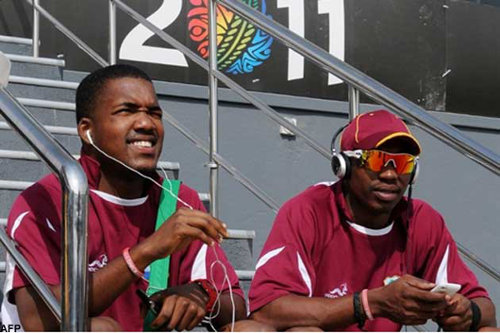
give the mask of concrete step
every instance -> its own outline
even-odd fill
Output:
[[[14,54],[21,55],[32,55],[32,40],[30,39],[15,37],[0,35],[0,51],[4,53]]]
[[[26,181],[36,181],[52,171],[39,158],[34,152],[25,150],[21,151],[0,149],[0,179],[6,179]],[[180,164],[176,162],[163,161],[159,161],[158,166],[161,173],[160,167],[164,169],[170,179],[177,179],[179,174]],[[78,154],[72,155],[76,160],[80,157]]]
[[[33,77],[56,80],[61,80],[62,76],[62,71],[65,65],[65,60],[49,58],[35,58],[31,56],[12,54],[6,54],[7,58],[9,58],[11,62],[11,70],[10,74],[16,76],[20,76]]]
[[[38,99],[48,100],[52,100],[60,102],[75,102],[75,89],[70,89],[51,87],[28,84],[12,82],[10,79],[7,88],[11,94],[19,98]]]

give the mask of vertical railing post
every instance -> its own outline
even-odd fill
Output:
[[[40,26],[39,13],[36,7],[39,5],[39,0],[34,0],[33,3],[33,30],[32,43],[33,57],[39,57],[39,48]]]
[[[349,85],[348,88],[349,111],[349,121],[350,121],[359,114],[359,90],[354,87],[351,85]]]
[[[88,261],[87,240],[88,232],[87,223],[88,201],[88,188],[86,176],[76,168],[67,168],[63,176],[67,177],[60,183],[65,184],[62,201],[62,216],[63,220],[62,227],[62,272],[61,281],[62,289],[61,302],[62,310],[61,331],[85,331],[89,330],[88,323]]]
[[[116,6],[113,0],[109,0],[109,64],[112,65],[116,64],[117,59],[116,52]]]
[[[218,96],[217,92],[218,88],[218,83],[214,74],[217,68],[217,35],[216,8],[217,4],[216,0],[209,0],[209,73],[208,77],[209,81],[209,100],[210,122],[210,161],[208,165],[210,169],[210,212],[214,217],[218,217],[218,165],[215,160],[214,156],[217,152],[218,144],[218,122],[217,118],[218,112]]]

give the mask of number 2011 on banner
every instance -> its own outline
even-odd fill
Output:
[[[183,67],[188,67],[187,60],[181,52],[175,49],[145,45],[146,41],[155,34],[148,29],[139,23],[125,37],[120,48],[119,59]],[[328,24],[329,38],[328,43],[329,53],[344,61],[345,49],[345,27],[344,0],[318,0],[318,15],[328,15]],[[310,0],[277,0],[277,9],[288,9],[288,28],[299,36],[304,37],[305,29],[305,17],[304,2]],[[181,12],[183,0],[164,0],[159,8],[146,19],[161,29],[165,29],[177,19]],[[288,81],[304,79],[304,57],[289,48],[288,53]],[[328,86],[343,82],[330,73],[328,79]]]

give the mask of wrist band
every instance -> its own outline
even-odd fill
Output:
[[[122,254],[126,264],[129,269],[135,276],[147,281],[144,276],[144,273],[137,268],[131,257],[129,252],[130,248],[131,247],[127,247],[123,249]]]
[[[470,302],[471,303],[470,305],[472,313],[472,321],[469,331],[478,331],[481,320],[481,311],[479,307],[475,302],[471,301]]]
[[[367,289],[363,289],[361,295],[363,308],[367,318],[369,319],[367,320],[373,320],[374,318],[371,312],[369,305],[367,293],[368,291]]]
[[[353,297],[354,317],[358,325],[359,329],[362,330],[364,326],[366,319],[366,317],[363,311],[360,299],[360,295],[358,291],[353,294]]]
[[[217,299],[217,292],[213,285],[206,279],[200,279],[190,282],[192,283],[196,283],[199,287],[203,289],[206,294],[207,294],[208,298],[206,305],[206,309],[207,313],[211,313]]]

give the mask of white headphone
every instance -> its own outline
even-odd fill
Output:
[[[95,145],[90,134],[90,130],[89,128],[86,132],[86,135],[88,139],[91,144],[92,145],[94,146]]]

